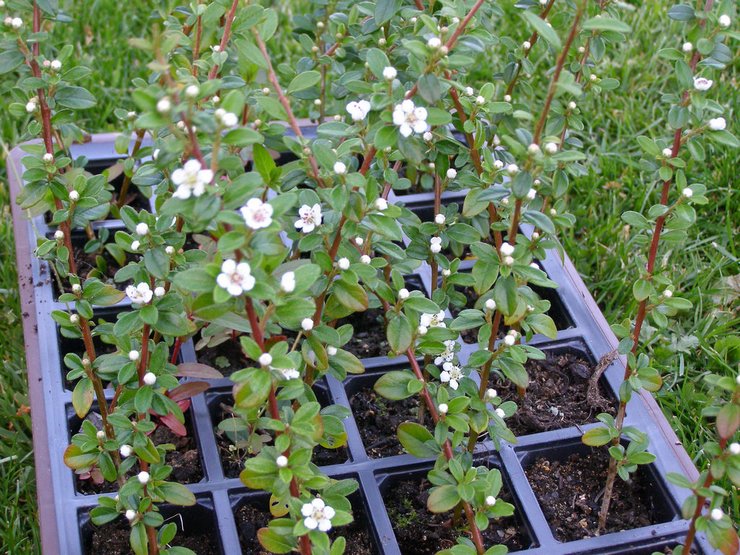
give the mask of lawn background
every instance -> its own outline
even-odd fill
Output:
[[[620,89],[580,105],[584,112],[592,115],[588,136],[600,138],[587,143],[591,174],[572,183],[569,205],[577,220],[576,227],[563,238],[564,246],[610,323],[635,314],[630,284],[637,273],[635,250],[619,215],[626,210],[642,211],[656,200],[655,184],[640,172],[636,135],[668,136],[667,105],[661,102],[661,93],[670,89],[671,65],[653,55],[662,47],[681,47],[680,25],[670,23],[665,13],[670,1],[636,2],[622,17],[634,27],[630,39],[616,48],[596,69],[601,76],[617,77],[621,82]],[[692,457],[702,467],[700,445],[711,436],[711,428],[699,416],[707,399],[702,387],[702,376],[709,372],[736,376],[740,359],[738,302],[740,283],[736,235],[738,230],[738,191],[734,184],[738,154],[728,149],[713,151],[710,146],[705,164],[690,163],[690,183],[704,183],[708,188],[709,205],[697,208],[699,223],[689,233],[689,240],[679,248],[661,252],[660,263],[665,264],[680,292],[694,303],[694,309],[673,320],[667,333],[653,335],[649,342],[666,383],[657,399]],[[13,555],[39,552],[30,425],[13,246],[13,236],[4,161],[9,149],[22,139],[23,122],[12,120],[5,109],[0,114],[0,287],[0,548]],[[146,73],[145,62],[128,46],[127,38],[148,33],[150,3],[144,0],[128,0],[125,5],[113,0],[86,1],[83,9],[73,0],[63,1],[75,19],[54,29],[57,42],[75,44],[75,57],[94,71],[85,84],[99,100],[98,106],[84,113],[82,125],[89,132],[116,130],[113,109],[133,107],[126,99],[132,78]],[[732,129],[738,97],[737,67],[726,69],[711,95],[731,109],[725,115]],[[12,93],[12,79],[0,79],[0,94],[6,101]],[[740,497],[735,489],[728,510],[737,518],[740,513]],[[524,38],[527,32],[517,18],[510,18],[519,26],[512,32]]]

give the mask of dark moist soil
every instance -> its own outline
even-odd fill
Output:
[[[187,484],[196,483],[202,480],[204,475],[199,452],[193,434],[192,427],[186,418],[186,426],[188,435],[184,437],[178,436],[165,426],[161,425],[153,432],[151,439],[155,445],[170,443],[175,446],[175,450],[169,451],[166,456],[166,463],[174,468],[167,480]],[[118,490],[117,483],[104,482],[96,485],[92,480],[81,480],[75,475],[76,486],[79,493],[87,495],[113,492]],[[138,472],[138,465],[134,465],[128,474],[129,478]]]
[[[133,553],[129,542],[130,528],[127,522],[117,520],[117,522],[99,527],[94,527],[90,544],[86,551],[86,555],[128,555]],[[179,546],[188,548],[198,554],[212,554],[218,552],[217,541],[213,536],[213,532],[189,533],[186,527],[185,531],[178,531],[173,542],[172,546]],[[171,520],[179,523],[179,518],[175,517]]]
[[[397,438],[397,429],[400,424],[407,421],[418,421],[419,398],[415,396],[399,401],[391,401],[383,398],[379,395],[370,386],[359,390],[350,397],[349,401],[366,451],[369,458],[374,459],[404,454],[404,450]]]
[[[497,376],[493,376],[489,381],[490,386],[496,389],[503,400],[511,400],[517,403],[518,408],[514,416],[507,420],[507,425],[515,435],[520,436],[594,422],[597,414],[605,412],[615,415],[617,403],[599,382],[589,395],[590,379],[596,367],[572,353],[556,354],[548,353],[545,360],[529,360],[525,365],[530,381],[524,400],[520,397],[514,384]]]
[[[394,482],[383,497],[402,555],[430,555],[444,549],[449,549],[455,545],[459,536],[466,533],[464,529],[455,529],[451,524],[452,512],[437,514],[429,512],[426,507],[431,485],[422,477]],[[528,537],[524,534],[522,525],[512,516],[491,521],[488,528],[482,532],[485,548],[495,545],[506,545],[511,552],[527,548],[531,543]],[[507,491],[502,490],[500,498],[511,503],[511,498]]]
[[[238,340],[228,340],[213,347],[206,347],[196,351],[196,357],[199,363],[205,364],[210,366],[221,372],[226,378],[235,372],[249,366],[248,360],[243,353]],[[198,333],[194,338],[195,345],[201,339]]]
[[[597,535],[598,518],[609,460],[609,454],[603,450],[596,450],[586,455],[573,454],[563,461],[551,461],[544,458],[537,459],[525,472],[528,480],[538,500],[555,538],[561,542],[572,541]],[[651,494],[653,488],[644,471],[638,471],[629,483],[617,478],[615,485],[606,528],[607,533],[638,528],[655,524],[662,521],[653,505]]]
[[[102,256],[106,263],[106,267],[102,275],[98,275],[100,280],[117,288],[122,289],[132,282],[122,283],[116,283],[113,279],[116,273],[121,267],[118,263],[108,251],[104,249],[100,252],[87,253],[83,250],[85,241],[79,244],[73,244],[73,249],[74,259],[80,276],[87,276],[93,271],[97,272],[96,260],[98,256]],[[55,296],[59,296],[60,292],[56,279],[52,279]],[[70,284],[63,280],[63,288],[65,293],[71,293],[72,291]],[[127,261],[132,257],[128,256]]]
[[[250,504],[246,504],[235,512],[235,519],[241,547],[244,554],[255,555],[269,555],[270,552],[266,551],[259,543],[256,532],[260,529],[267,526],[272,517],[266,506],[264,510]],[[355,520],[349,525],[331,529],[328,533],[332,541],[342,535],[346,540],[346,546],[345,555],[371,555],[378,553],[371,538],[364,512],[354,511]]]
[[[383,310],[379,309],[371,309],[357,313],[337,321],[337,327],[350,323],[353,327],[354,333],[352,338],[343,348],[361,359],[382,356],[386,356],[389,350],[389,346],[386,337]]]

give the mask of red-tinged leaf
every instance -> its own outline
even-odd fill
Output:
[[[730,439],[738,429],[740,426],[740,406],[733,403],[723,406],[716,418],[717,431],[720,437],[724,439]]]
[[[177,376],[186,377],[208,379],[222,379],[224,378],[223,374],[211,366],[194,362],[180,363],[177,368]]]
[[[67,466],[72,469],[75,470],[92,467],[97,461],[97,453],[85,453],[76,445],[69,445],[65,451],[64,456],[64,461]]]
[[[160,417],[161,423],[171,430],[174,434],[178,436],[183,437],[187,436],[187,430],[184,425],[173,415],[169,414]]]
[[[187,382],[176,387],[168,392],[167,396],[174,401],[178,402],[181,400],[189,399],[209,389],[210,384],[206,382]]]

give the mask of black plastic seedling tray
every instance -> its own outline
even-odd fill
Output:
[[[71,410],[71,392],[65,385],[62,352],[75,347],[60,337],[50,312],[68,307],[56,302],[48,265],[32,256],[37,237],[54,233],[41,216],[30,220],[14,202],[13,214],[27,358],[41,533],[44,554],[83,555],[93,533],[87,512],[97,504],[97,495],[78,494],[73,473],[64,465],[62,454],[79,423]],[[504,444],[498,452],[488,440],[480,443],[475,454],[481,461],[500,469],[523,534],[529,538],[526,553],[551,555],[582,554],[646,554],[679,544],[689,524],[680,518],[679,508],[688,493],[665,481],[666,472],[680,472],[693,479],[698,475],[694,465],[651,396],[637,394],[628,406],[627,423],[637,425],[650,436],[650,450],[658,456],[649,469],[656,506],[662,518],[662,524],[565,543],[556,541],[525,475],[525,468],[537,455],[557,459],[583,449],[579,436],[593,424],[522,436],[515,445]],[[240,553],[240,532],[235,525],[235,511],[245,503],[264,501],[264,493],[248,491],[237,478],[225,478],[214,433],[217,400],[228,398],[230,382],[226,379],[215,381],[211,390],[194,398],[188,417],[200,453],[204,479],[188,486],[199,498],[196,507],[163,511],[188,531],[211,529],[222,554]],[[401,554],[382,496],[398,477],[421,475],[433,464],[405,454],[383,458],[369,459],[353,416],[345,421],[348,437],[348,461],[323,468],[332,477],[355,477],[361,486],[354,498],[356,513],[364,518],[377,554]],[[530,343],[546,350],[574,352],[593,363],[616,348],[617,341],[570,260],[551,253],[539,264],[559,286],[551,300],[562,324],[555,341],[536,335]],[[327,401],[348,407],[351,392],[375,379],[380,373],[405,362],[399,358],[376,357],[364,360],[367,374],[349,377],[343,384],[329,376],[324,384]],[[99,171],[118,160],[114,147],[115,134],[95,135],[89,143],[71,146],[73,157],[87,156],[91,169]],[[17,148],[10,153],[8,171],[13,199],[22,187],[22,151]],[[624,371],[624,360],[617,359],[601,378],[614,397]],[[428,212],[432,195],[425,193],[397,197],[411,209]],[[191,340],[183,345],[180,356],[185,362],[198,360]],[[429,268],[422,266],[416,276],[428,291],[431,277]],[[118,311],[129,309],[125,300],[117,306],[98,311],[112,318]],[[715,553],[701,536],[694,547],[697,553]],[[461,341],[461,360],[465,360],[474,347]],[[120,229],[121,221],[110,220],[96,225]],[[445,202],[460,200],[460,193],[445,194]]]

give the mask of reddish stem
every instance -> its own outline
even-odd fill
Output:
[[[202,37],[202,17],[198,16],[196,24],[196,33],[193,46],[192,69],[192,75],[197,78],[198,72],[198,67],[196,62],[198,61],[200,54],[200,49]]]
[[[518,63],[515,73],[505,92],[505,95],[511,95],[521,73],[522,68],[522,64]],[[535,30],[529,38],[530,48],[524,52],[524,58],[528,58],[539,38],[539,35]],[[539,15],[540,18],[544,20],[550,12],[555,0],[549,0],[545,7]]]
[[[224,32],[220,44],[220,51],[224,52],[227,46],[231,36],[232,25],[234,20],[239,1],[240,0],[233,0],[230,10],[226,18]],[[220,67],[218,64],[214,64],[214,65],[209,72],[208,79],[211,80],[215,78],[218,74]]]

